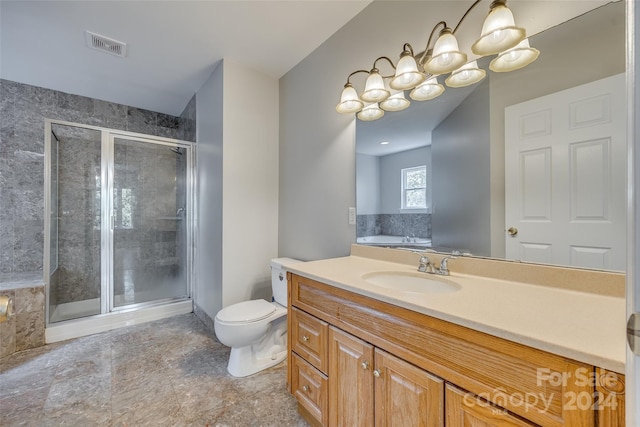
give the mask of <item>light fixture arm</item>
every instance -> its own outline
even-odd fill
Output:
[[[425,62],[428,56],[430,56],[430,48],[431,42],[435,33],[439,26],[443,26],[443,29],[448,27],[445,21],[439,21],[433,28],[428,39],[427,44],[425,48],[423,53],[418,62],[420,65],[424,65]],[[413,50],[411,53],[412,53],[413,56]],[[476,0],[479,1],[481,0]]]
[[[455,34],[462,23],[467,16],[482,0],[476,0],[467,10],[461,18],[458,23],[453,30],[452,33]]]
[[[379,60],[385,60],[390,64],[394,71],[395,73],[396,67],[391,59],[385,56],[381,56],[375,60],[373,65],[373,69],[377,69],[376,65]],[[388,76],[382,75],[383,78],[390,78],[394,76],[394,74],[392,74]]]
[[[357,70],[349,74],[348,78],[347,79],[347,83],[345,84],[345,88],[347,85],[351,85],[350,78],[356,74],[360,73],[364,73],[369,74],[369,71],[360,69],[362,70]]]

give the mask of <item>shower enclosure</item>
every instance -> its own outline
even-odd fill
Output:
[[[47,326],[76,319],[110,315],[189,300],[192,253],[192,145],[186,142],[58,121],[48,120],[46,124],[46,172],[45,269],[48,273],[47,290]]]

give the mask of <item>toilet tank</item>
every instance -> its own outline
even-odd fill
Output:
[[[273,297],[274,301],[285,307],[288,305],[287,297],[287,280],[286,273],[287,271],[286,266],[292,264],[298,263],[303,261],[290,258],[277,258],[271,260],[270,266],[271,270],[272,287]]]

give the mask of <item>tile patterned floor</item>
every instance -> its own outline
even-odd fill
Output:
[[[241,379],[231,377],[226,371],[229,349],[217,341],[193,313],[19,352],[0,360],[0,426],[105,426],[122,427],[145,426],[308,426],[297,414],[296,403],[286,390],[286,367],[284,363],[255,375]]]

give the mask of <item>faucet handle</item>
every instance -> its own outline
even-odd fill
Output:
[[[422,272],[433,273],[434,269],[433,265],[429,259],[425,252],[412,251],[412,253],[414,253],[420,256],[418,271]]]
[[[459,257],[454,255],[450,255],[443,258],[442,258],[439,269],[438,268],[437,274],[442,275],[449,275],[448,264],[448,260],[457,258]]]
[[[420,256],[420,261],[421,263],[425,261],[425,260],[428,261],[428,257],[427,257],[426,253],[417,251],[413,251],[411,252],[419,256]]]

